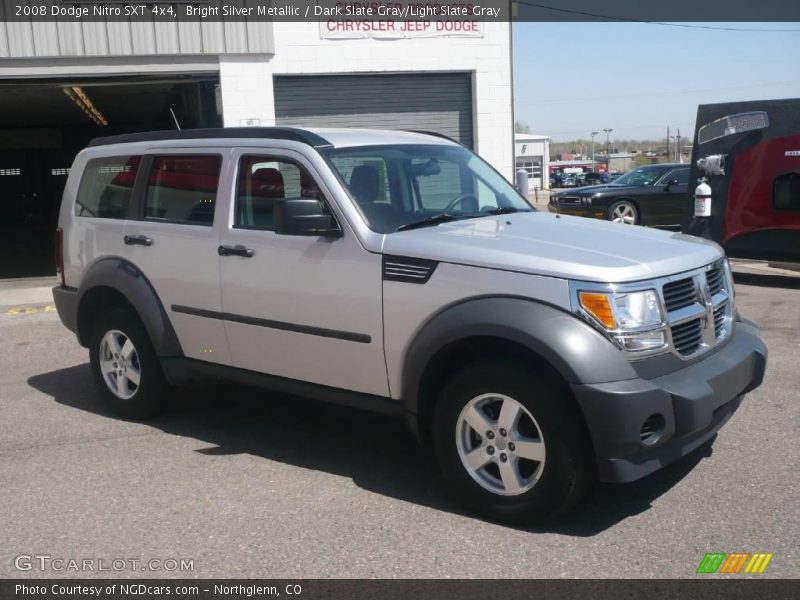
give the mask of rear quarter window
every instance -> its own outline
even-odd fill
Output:
[[[141,160],[141,156],[99,157],[89,160],[84,170],[75,203],[74,212],[75,216],[116,219],[126,219],[131,199],[133,187]]]

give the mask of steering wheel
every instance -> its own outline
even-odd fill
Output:
[[[465,193],[458,196],[449,203],[443,210],[443,214],[447,214],[456,206],[466,200],[471,199],[475,200],[476,206],[478,203],[478,199],[474,194],[470,193]]]

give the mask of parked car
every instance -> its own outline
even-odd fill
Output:
[[[575,174],[571,173],[563,173],[561,180],[561,187],[576,187],[577,183],[577,179]]]
[[[690,207],[690,201],[688,191],[689,165],[676,163],[643,166],[627,173],[608,184],[584,187],[551,195],[549,206],[551,212],[604,219],[619,223],[658,226],[680,226]]]
[[[575,504],[596,477],[610,482],[630,482],[665,466],[711,439],[763,377],[767,353],[756,326],[738,316],[731,272],[719,245],[655,230],[626,228],[535,211],[501,175],[462,145],[434,134],[342,129],[228,128],[131,134],[98,139],[76,157],[66,187],[56,236],[59,283],[53,293],[60,318],[87,349],[97,391],[112,410],[126,418],[149,418],[163,410],[173,385],[207,377],[221,378],[403,417],[436,458],[447,486],[461,502],[498,520],[540,521]]]
[[[608,183],[611,180],[608,174],[604,172],[589,172],[584,175],[583,182],[584,185],[595,185]]]
[[[553,188],[562,187],[563,173],[555,173],[550,175],[549,179],[550,187]]]

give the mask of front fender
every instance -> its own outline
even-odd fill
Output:
[[[549,305],[519,297],[490,297],[465,301],[444,310],[424,325],[406,350],[402,372],[402,396],[406,409],[415,415],[418,411],[420,386],[427,366],[440,351],[461,340],[477,337],[498,338],[519,344],[537,354],[560,374],[567,383],[599,383],[632,379],[638,376],[618,349],[604,336],[572,314]]]

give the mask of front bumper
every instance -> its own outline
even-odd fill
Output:
[[[738,321],[730,340],[716,352],[681,369],[659,377],[593,384],[574,384],[572,388],[584,414],[596,453],[600,480],[610,482],[627,482],[641,478],[684,456],[712,437],[725,423],[740,405],[743,395],[759,386],[762,382],[766,366],[767,350],[760,338],[758,329],[752,322]],[[659,433],[646,442],[642,442],[642,426],[653,414],[662,425]]]
[[[605,218],[606,214],[603,209],[589,205],[576,204],[574,205],[559,205],[552,202],[548,204],[548,211],[552,213],[576,216],[598,218]]]

